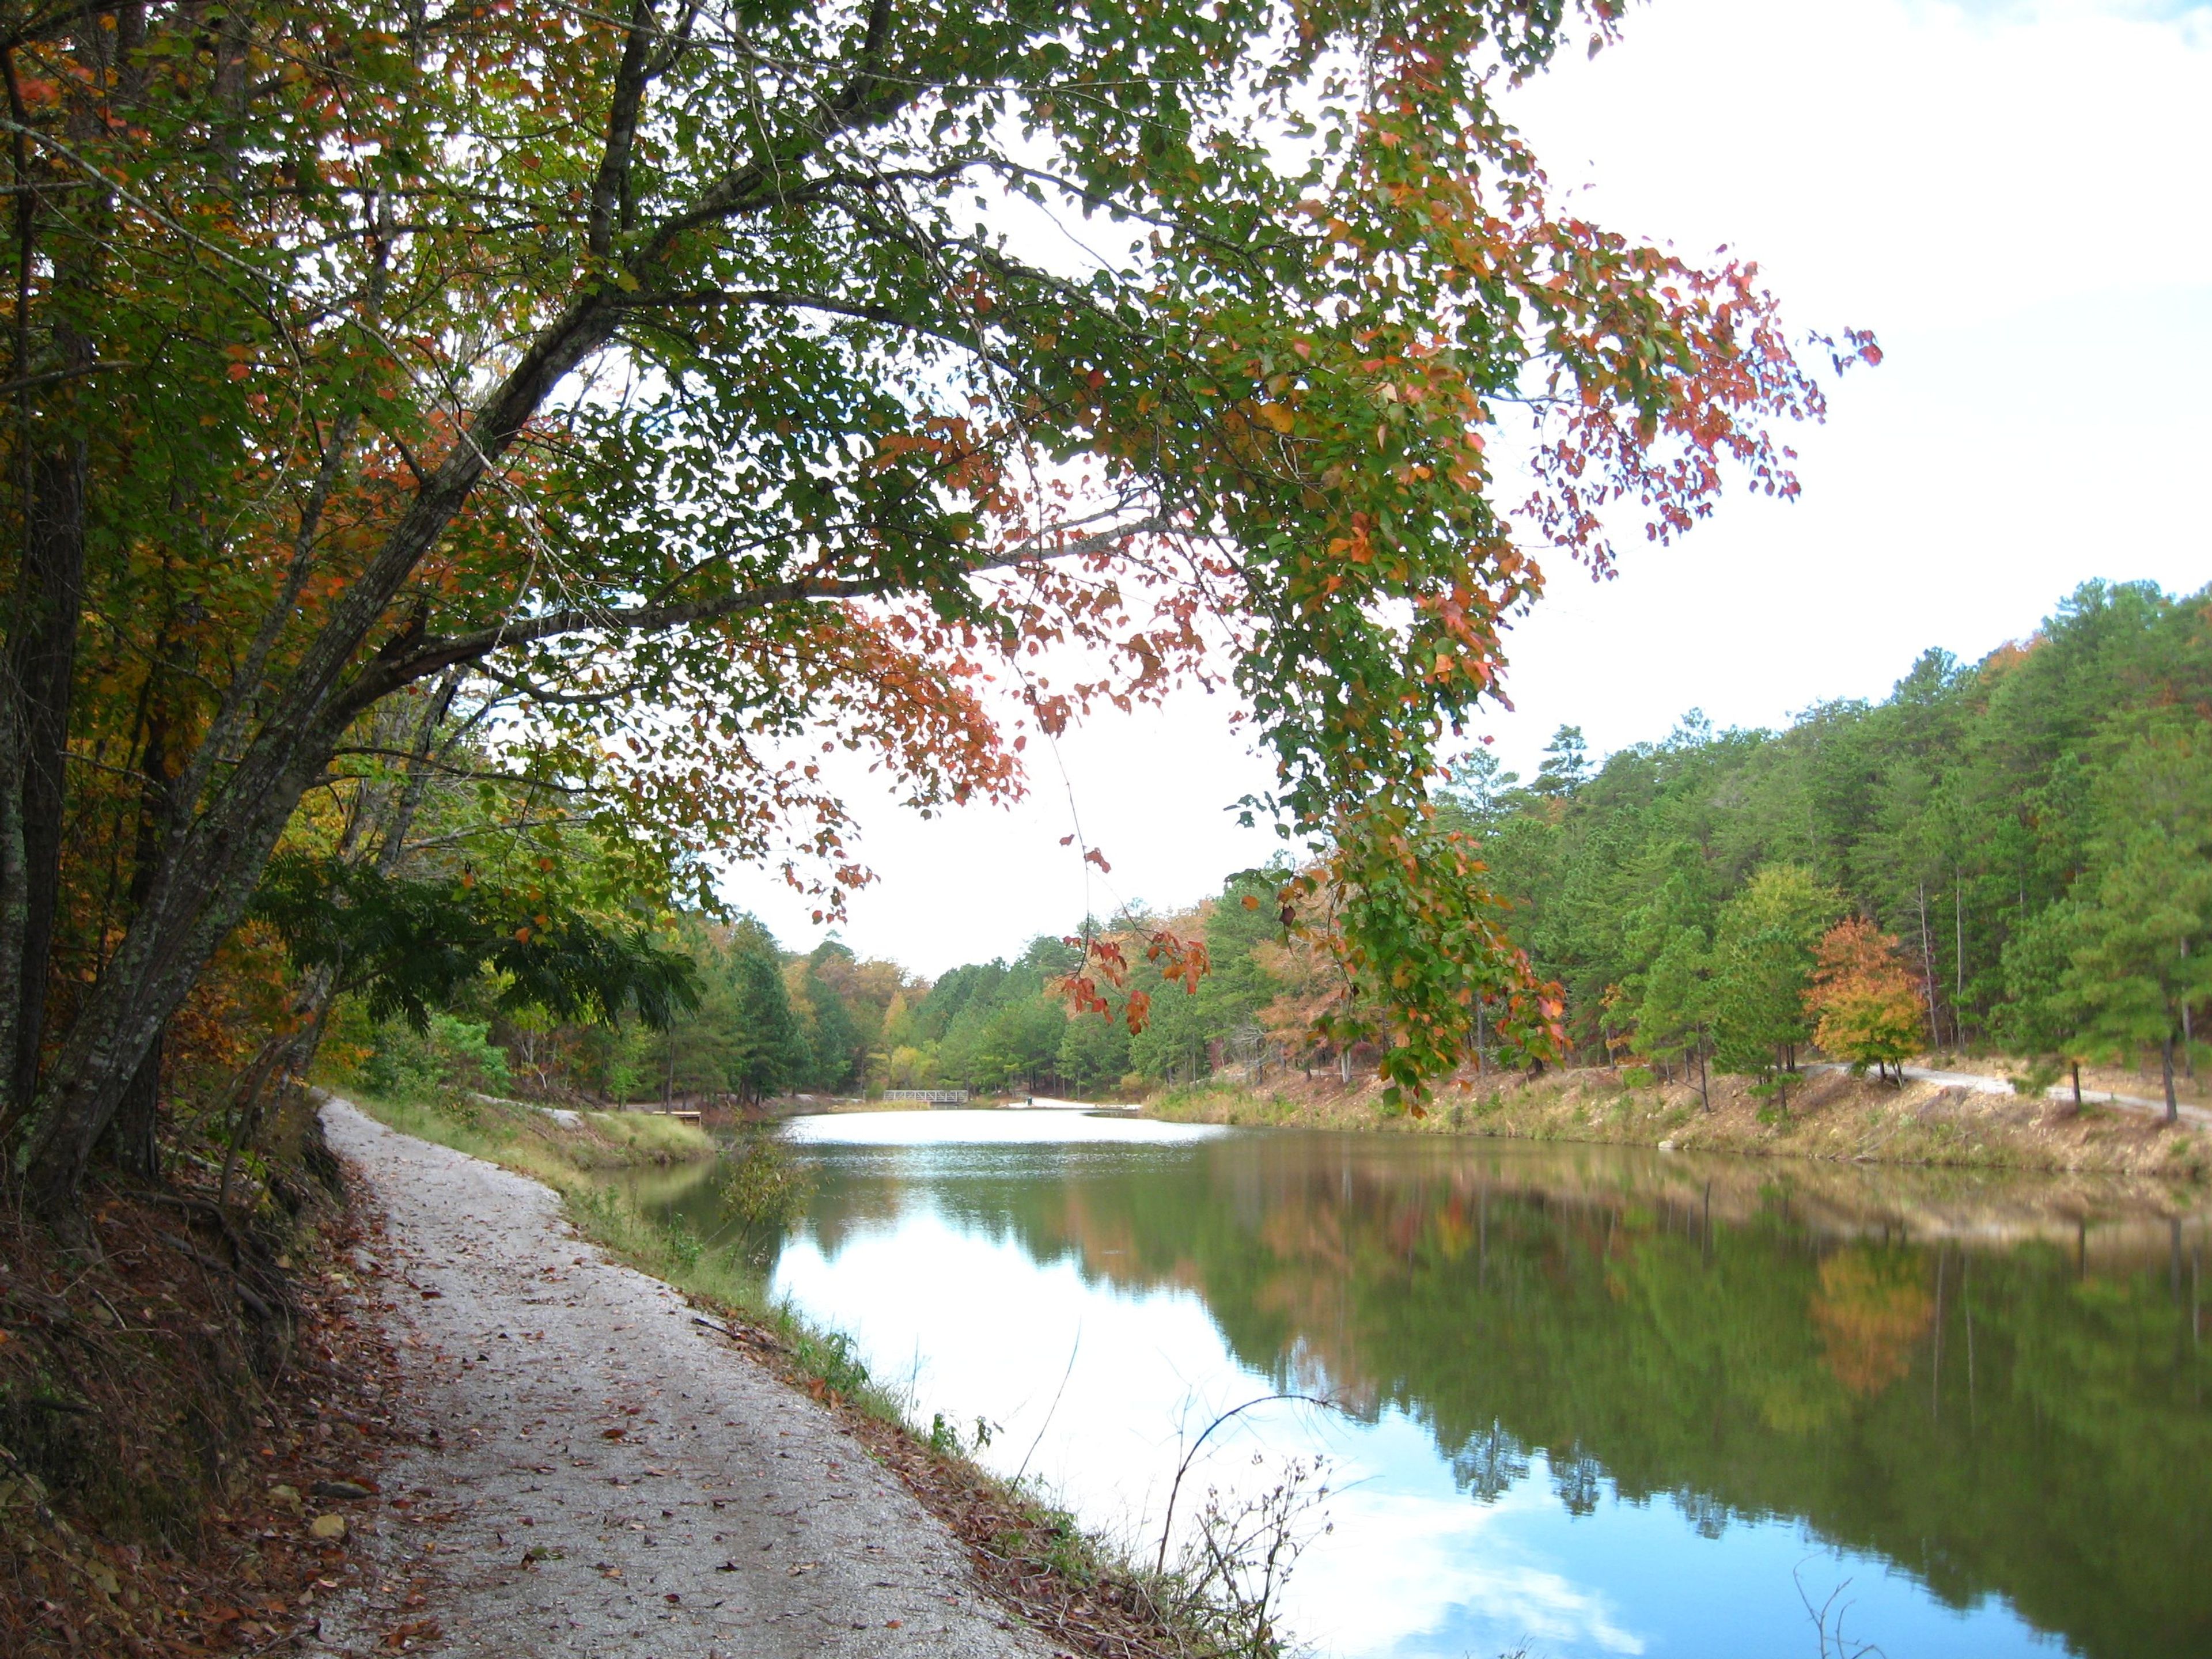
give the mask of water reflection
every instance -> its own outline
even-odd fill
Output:
[[[2112,1185],[1677,1158],[1612,1148],[1198,1130],[1097,1118],[944,1113],[800,1120],[790,1132],[818,1182],[809,1216],[776,1255],[775,1284],[807,1311],[855,1334],[877,1374],[911,1386],[922,1417],[995,1425],[986,1461],[1044,1479],[1091,1523],[1154,1539],[1180,1448],[1216,1412],[1273,1389],[1328,1395],[1340,1413],[1283,1404],[1243,1419],[1195,1478],[1218,1487],[1261,1481],[1285,1456],[1329,1458],[1333,1531],[1316,1542],[1292,1583],[1291,1624],[1323,1650],[1349,1655],[1815,1654],[1808,1612],[1844,1583],[1850,1636],[1905,1656],[2068,1650],[2100,1656],[2212,1653],[2212,1511],[2202,1289],[2207,1218]],[[714,1200],[705,1187],[663,1197],[710,1230]]]

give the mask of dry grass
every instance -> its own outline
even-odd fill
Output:
[[[1424,1117],[1383,1115],[1376,1081],[1292,1077],[1260,1090],[1222,1083],[1171,1091],[1147,1103],[1147,1114],[1168,1120],[1628,1144],[1814,1158],[2203,1180],[2212,1169],[2212,1137],[2188,1124],[2170,1129],[2140,1113],[2092,1105],[2077,1113],[2060,1104],[1918,1081],[1899,1087],[1840,1072],[1812,1073],[1789,1090],[1786,1109],[1752,1097],[1746,1079],[1716,1076],[1711,1079],[1711,1109],[1704,1109],[1695,1084],[1631,1085],[1615,1068],[1589,1068],[1552,1073],[1533,1079],[1521,1073],[1467,1079],[1440,1091]]]
[[[701,1161],[717,1156],[717,1141],[699,1124],[657,1113],[612,1111],[554,1111],[522,1103],[461,1095],[436,1100],[390,1100],[347,1090],[347,1097],[394,1129],[521,1170],[557,1187],[580,1174]]]

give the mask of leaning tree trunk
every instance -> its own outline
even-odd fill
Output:
[[[478,412],[465,437],[427,479],[366,568],[353,579],[275,695],[258,707],[262,668],[298,589],[290,586],[176,787],[176,817],[148,885],[148,898],[73,1024],[18,1135],[17,1155],[28,1198],[40,1212],[66,1223],[77,1217],[88,1160],[167,1019],[182,1003],[204,965],[245,914],[279,838],[304,793],[321,775],[353,720],[392,691],[465,657],[465,652],[428,663],[409,654],[423,643],[421,614],[364,662],[360,657],[410,576],[556,383],[613,334],[617,313],[612,303],[594,294],[553,321]],[[304,575],[312,550],[310,528],[295,554],[294,577]],[[319,495],[336,469],[327,454]]]

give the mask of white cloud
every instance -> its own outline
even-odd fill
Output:
[[[1534,1480],[1486,1507],[1455,1493],[1432,1496],[1352,1486],[1331,1500],[1334,1532],[1309,1548],[1289,1582],[1284,1621],[1292,1631],[1331,1632],[1328,1650],[1395,1656],[1455,1655],[1465,1651],[1464,1626],[1472,1626],[1540,1651],[1558,1650],[1634,1656],[1646,1651],[1646,1640],[1622,1625],[1604,1593],[1527,1558],[1512,1526],[1518,1515],[1556,1502]]]

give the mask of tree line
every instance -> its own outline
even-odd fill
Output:
[[[1568,1042],[1589,1058],[1628,1054],[1671,1061],[1714,1054],[1732,1069],[1780,1076],[1804,1042],[1879,1064],[1924,1049],[1993,1048],[2052,1066],[2156,1055],[2172,1105],[2174,1068],[2191,1069],[2212,971],[2212,590],[2170,596],[2152,585],[2091,582],[2063,600],[2032,638],[1968,665],[1938,650],[1923,653],[1885,701],[1823,702],[1779,731],[1717,731],[1693,713],[1668,737],[1590,763],[1578,730],[1562,726],[1525,783],[1480,750],[1460,765],[1443,812],[1473,836],[1513,913],[1509,926],[1542,973],[1563,987]]]
[[[2155,1059],[2185,1073],[2212,980],[2212,749],[2204,738],[2212,675],[2206,596],[2093,582],[2067,599],[2030,640],[1970,665],[1928,652],[1883,701],[1822,703],[1780,731],[1717,731],[1692,714],[1667,738],[1592,762],[1577,730],[1562,727],[1527,783],[1476,749],[1440,793],[1434,834],[1471,843],[1503,899],[1503,932],[1559,989],[1560,1045],[1516,1037],[1493,998],[1469,987],[1467,1036],[1477,1066],[1609,1061],[1705,1084],[1714,1069],[1745,1074],[1780,1108],[1808,1049],[1881,1073],[1923,1052],[1982,1047],[2014,1054],[2042,1080],[2087,1060]],[[619,1099],[935,1087],[1098,1097],[1195,1081],[1227,1068],[1263,1081],[1271,1067],[1372,1068],[1380,1046],[1334,1036],[1330,1019],[1362,992],[1313,938],[1312,897],[1289,860],[1230,876],[1218,893],[1180,912],[1131,912],[1032,940],[1016,957],[959,965],[930,982],[831,940],[805,954],[785,952],[757,921],[683,915],[674,936],[696,971],[699,1000],[668,1012],[665,1030],[521,1023],[481,1006],[481,1025],[539,1089]],[[1098,939],[1117,942],[1129,966],[1085,1012],[1069,994]],[[1164,931],[1204,947],[1206,970],[1191,984],[1144,945]],[[413,1041],[387,1023],[387,1048]]]
[[[2149,585],[2090,582],[2064,599],[2031,638],[1967,665],[1937,649],[1923,654],[1885,700],[1823,702],[1779,730],[1718,730],[1692,712],[1668,737],[1593,761],[1578,729],[1562,726],[1525,782],[1479,748],[1460,761],[1439,798],[1435,832],[1471,843],[1504,904],[1503,930],[1559,993],[1559,1048],[1529,1043],[1499,1028],[1497,1001],[1470,986],[1466,1016],[1478,1065],[1620,1061],[1695,1079],[1712,1067],[1748,1075],[1780,1104],[1807,1049],[1882,1073],[1923,1052],[1981,1048],[2016,1055],[2043,1081],[2092,1060],[2146,1060],[2192,1075],[2212,975],[2212,589],[2176,597]],[[956,969],[922,1001],[896,1065],[901,1078],[994,1087],[1016,1077],[1085,1091],[1195,1079],[1223,1066],[1373,1064],[1376,1047],[1329,1040],[1328,1012],[1362,997],[1358,984],[1304,942],[1306,896],[1289,864],[1231,877],[1220,895],[1170,920],[1207,945],[1211,971],[1188,994],[1145,963],[1103,1018],[1067,1018],[1050,984],[1065,947],[1043,937],[1019,960]],[[1139,913],[1104,930],[1136,945],[1160,919]],[[1131,994],[1148,997],[1148,1024],[1133,1036],[1119,1018]]]

